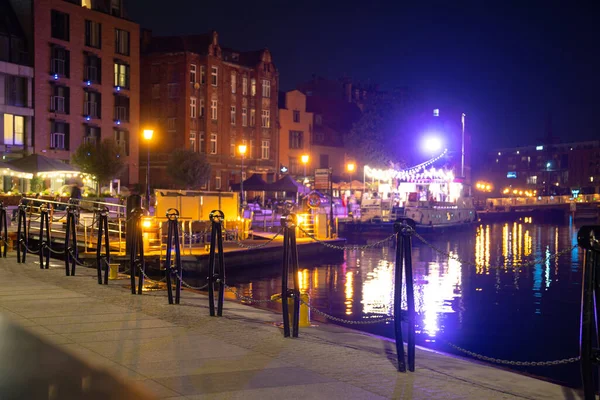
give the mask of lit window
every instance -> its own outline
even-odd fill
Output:
[[[217,154],[217,135],[216,133],[212,133],[211,135],[210,142],[210,154]]]
[[[539,151],[540,151],[544,150],[544,146],[542,145],[538,145],[537,147],[536,145],[536,150]]]
[[[232,71],[231,74],[231,93],[234,94],[236,93],[236,72]]]
[[[190,150],[194,151],[194,152],[198,151],[196,149],[196,132],[194,131],[190,131],[189,141],[190,143]]]
[[[24,145],[25,127],[25,117],[9,114],[4,114],[4,145]]]
[[[237,145],[236,147],[236,142],[235,138],[230,138],[230,155],[231,157],[235,157],[236,155],[236,151]]]
[[[82,0],[81,4],[82,2],[82,7],[90,9],[92,8],[92,0]]]
[[[236,123],[236,108],[235,106],[231,106],[230,115],[230,121],[232,125],[235,125]]]
[[[197,107],[197,101],[196,97],[190,97],[190,117],[192,118],[196,118],[197,116],[197,110],[196,105]]]
[[[116,53],[129,56],[130,51],[130,39],[129,32],[124,30],[116,29],[115,32],[115,49]]]
[[[270,141],[268,140],[264,140],[262,141],[261,152],[261,159],[268,160],[270,157]]]
[[[256,111],[253,107],[250,111],[250,126],[255,126],[256,115]]]
[[[200,69],[201,80],[200,82],[201,84],[205,84],[206,82],[206,71],[205,66],[201,66]]]
[[[195,64],[191,64],[190,67],[190,82],[191,84],[195,84],[197,82],[196,77],[197,71],[197,67]]]
[[[217,86],[218,84],[218,67],[213,67],[215,66],[211,67],[211,83],[213,86]]]
[[[130,68],[127,64],[120,62],[114,62],[114,87],[129,88],[130,76]]]
[[[251,96],[255,96],[256,94],[256,79],[251,79]]]
[[[86,20],[85,23],[85,45],[91,47],[97,48],[101,48],[101,24],[97,22]]]
[[[242,126],[246,127],[247,125],[247,108],[242,108]]]
[[[270,110],[262,110],[261,119],[261,127],[265,128],[269,128],[270,126]]]
[[[202,119],[204,117],[205,113],[205,106],[204,99],[201,98],[199,101],[199,115]]]
[[[268,80],[263,80],[262,83],[262,96],[266,98],[270,98],[271,87],[270,86],[270,81]]]
[[[243,95],[247,95],[248,93],[248,80],[247,76],[243,76],[242,81],[242,93]]]
[[[217,120],[217,100],[212,100],[211,103],[211,119],[213,120]]]

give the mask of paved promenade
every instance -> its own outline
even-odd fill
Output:
[[[208,317],[207,297],[183,291],[181,305],[167,305],[166,291],[150,292],[140,296],[130,295],[126,280],[110,281],[108,286],[97,285],[93,270],[79,268],[76,277],[64,277],[64,264],[55,260],[50,270],[40,270],[35,257],[29,257],[27,264],[16,264],[14,252],[6,259],[0,259],[0,313],[41,338],[93,366],[101,368],[145,390],[149,398],[174,399],[426,399],[578,399],[580,394],[570,389],[472,362],[418,349],[415,373],[398,373],[395,368],[395,352],[393,343],[329,324],[302,330],[298,339],[286,339],[273,323],[281,320],[278,315],[226,300],[224,318]]]

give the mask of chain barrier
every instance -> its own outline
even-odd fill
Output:
[[[301,299],[300,298],[300,302],[308,307],[312,311],[324,317],[329,320],[341,323],[353,325],[366,325],[382,323],[386,322],[390,322],[394,320],[393,316],[386,317],[369,320],[363,320],[359,321],[353,320],[349,320],[333,316],[326,313],[313,306]]]
[[[395,238],[397,234],[395,233],[383,239],[373,243],[364,245],[345,245],[341,246],[332,244],[317,238],[312,234],[303,229],[301,226],[298,226],[299,230],[311,239],[327,247],[338,250],[362,250],[376,247],[385,243]]]
[[[495,358],[486,356],[467,350],[449,342],[445,341],[444,342],[454,349],[458,351],[480,360],[489,362],[497,364],[515,366],[531,366],[535,367],[550,366],[563,365],[572,363],[580,361],[580,356],[574,357],[548,361],[515,361],[500,359]]]
[[[72,258],[72,260],[74,260],[77,265],[91,268],[92,266],[91,264],[87,264],[77,259],[77,258],[70,250],[69,254]]]
[[[175,274],[177,278],[181,283],[183,286],[193,290],[203,290],[207,288],[209,284],[210,283],[207,283],[202,286],[196,287],[191,285],[186,282],[181,278],[180,278],[178,274]]]
[[[265,242],[258,245],[247,245],[242,242],[238,240],[234,240],[239,247],[247,249],[258,249],[266,247],[267,245],[271,243],[279,236],[283,233],[283,228],[281,228],[273,237]]]
[[[35,254],[39,254],[42,248],[36,249],[38,250],[33,250],[28,247],[24,240],[21,239],[20,242],[25,248],[28,253]]]
[[[152,283],[154,283],[156,284],[164,282],[166,280],[166,276],[164,277],[160,280],[159,281],[152,279],[149,277],[148,276],[142,268],[140,268],[140,270],[143,275],[145,279]]]

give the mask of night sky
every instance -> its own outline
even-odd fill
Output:
[[[270,1],[126,0],[129,17],[157,35],[204,33],[212,29],[219,31],[221,44],[243,50],[270,48],[279,71],[282,89],[293,89],[296,84],[310,79],[313,74],[331,78],[350,76],[361,81],[377,83],[384,89],[408,86],[429,109],[452,110],[460,120],[460,110],[467,114],[467,124],[477,147],[534,145],[547,137],[549,114],[552,121],[552,134],[562,141],[600,139],[599,113],[600,105],[600,2],[592,0],[573,2],[543,1],[378,1]]]

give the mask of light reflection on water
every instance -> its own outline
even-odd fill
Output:
[[[471,230],[428,238],[434,246],[449,254],[443,256],[414,238],[413,258],[415,301],[418,337],[422,343],[435,339],[452,341],[462,347],[493,357],[523,360],[544,360],[571,357],[577,354],[579,300],[580,296],[580,254],[576,248],[559,259],[550,257],[553,253],[571,248],[576,242],[577,228],[572,224],[556,226],[532,223],[530,218],[520,222],[495,224],[482,224]],[[300,250],[300,288],[308,293],[312,305],[334,316],[354,320],[379,317],[393,314],[395,251],[393,247],[346,251],[342,262],[328,264],[304,259]],[[269,273],[265,271],[242,273],[234,270],[229,272],[228,283],[237,286],[242,293],[262,299],[280,291],[280,275],[278,266],[274,266]],[[576,365],[551,370],[527,370],[577,386]],[[393,336],[392,326],[382,324],[363,328],[381,335]],[[402,306],[406,308],[406,289],[403,283]],[[534,266],[525,267],[520,264],[538,260]],[[464,265],[456,259],[468,261]]]

